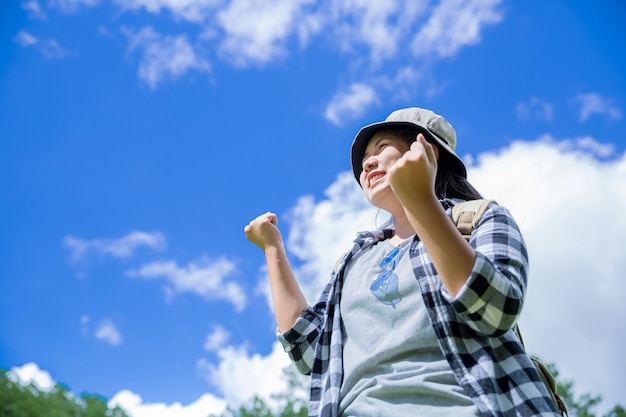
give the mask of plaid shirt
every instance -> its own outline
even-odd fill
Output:
[[[514,331],[515,325],[521,311],[526,288],[528,261],[527,253],[521,233],[508,210],[493,203],[483,216],[471,236],[470,243],[478,254],[472,272],[460,293],[453,297],[447,293],[422,243],[416,237],[411,244],[410,253],[411,263],[423,297],[430,321],[436,334],[440,348],[451,367],[458,383],[471,398],[483,416],[503,417],[524,416],[559,416],[548,391]],[[393,235],[393,230],[384,229],[373,232],[360,232],[351,251],[346,254],[323,291],[316,305],[307,307],[290,330],[277,336],[300,372],[311,375],[309,417],[337,417],[343,373],[340,303],[345,267],[356,254]],[[454,204],[453,200],[441,200],[449,215]]]

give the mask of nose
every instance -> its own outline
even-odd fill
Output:
[[[363,161],[363,169],[366,173],[370,171],[378,166],[378,163],[376,159],[372,156],[370,156]]]

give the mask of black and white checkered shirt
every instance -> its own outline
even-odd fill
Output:
[[[411,244],[410,253],[412,267],[441,350],[450,365],[459,384],[472,399],[483,416],[503,417],[524,416],[559,416],[548,391],[514,331],[522,307],[527,284],[528,256],[520,231],[508,210],[493,203],[484,214],[471,236],[470,243],[478,254],[471,274],[460,293],[454,298],[447,293],[422,243],[416,237]],[[311,375],[309,417],[337,417],[340,389],[343,377],[341,316],[339,307],[345,267],[356,254],[380,241],[392,237],[393,230],[384,230],[359,233],[351,251],[346,254],[315,305],[306,309],[300,316],[292,328],[277,336],[300,372]],[[455,202],[443,199],[442,203],[449,213]],[[395,415],[391,409],[381,415]]]

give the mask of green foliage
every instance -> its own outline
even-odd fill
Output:
[[[308,414],[306,406],[303,406],[296,401],[288,400],[287,402],[279,413],[275,415],[263,400],[257,396],[255,396],[250,404],[246,405],[241,405],[238,410],[234,410],[229,407],[224,413],[219,416],[211,416],[214,417],[307,417]]]
[[[599,417],[594,410],[602,401],[601,396],[588,393],[584,393],[577,397],[574,395],[574,383],[571,381],[565,381],[559,378],[559,372],[553,364],[547,364],[547,367],[555,378],[557,383],[557,392],[566,405],[570,417]],[[609,412],[601,417],[626,417],[626,410],[620,405],[615,405]]]
[[[272,396],[272,398],[279,404],[281,409],[278,414],[274,414],[265,402],[256,395],[252,400],[250,404],[242,405],[235,411],[229,407],[225,412],[218,416],[213,415],[209,417],[308,417],[308,412],[307,407],[308,379],[297,373],[294,367],[288,367],[282,372],[287,381],[288,391]]]
[[[101,397],[84,393],[78,398],[63,385],[57,384],[49,391],[42,391],[32,384],[25,386],[8,378],[7,370],[0,370],[0,417],[39,417],[43,416],[50,417],[129,417],[119,406],[110,410],[105,399]]]

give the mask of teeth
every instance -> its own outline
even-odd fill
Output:
[[[383,174],[377,174],[373,176],[370,179],[370,184],[374,183],[374,182],[383,177]]]

